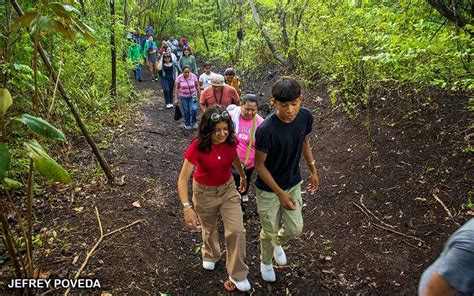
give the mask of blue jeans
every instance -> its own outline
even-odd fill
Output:
[[[136,66],[135,71],[134,69],[135,77],[138,80],[142,80],[142,68],[141,68],[142,66],[139,62]]]
[[[193,102],[192,98],[190,97],[181,97],[180,95],[179,99],[183,110],[184,116],[184,124],[187,126],[191,126],[195,123],[197,122],[197,102]]]
[[[247,178],[247,187],[245,191],[240,193],[242,197],[242,195],[246,195],[248,192],[250,185],[251,176],[252,176],[254,169],[254,167],[250,167],[252,168],[247,168],[244,170]],[[233,177],[237,188],[239,188],[240,184],[240,176],[237,170],[232,166],[231,168]]]
[[[171,76],[166,76],[163,78],[161,78],[161,83],[164,95],[166,105],[167,104],[173,104],[173,100],[174,80]]]

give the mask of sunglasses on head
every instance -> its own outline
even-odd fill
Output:
[[[210,118],[213,122],[217,122],[221,120],[221,119],[226,120],[230,118],[229,113],[225,110],[220,114],[217,112],[213,113]]]

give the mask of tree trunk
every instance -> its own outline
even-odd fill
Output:
[[[459,27],[464,28],[466,25],[471,23],[469,20],[464,18],[463,15],[459,14],[454,7],[450,8],[447,4],[446,1],[440,0],[428,0],[428,3],[434,8],[444,17],[450,21],[458,25]],[[472,17],[474,5],[472,3],[471,6],[471,17]],[[472,29],[468,31],[472,34]],[[456,3],[456,0],[452,2]]]
[[[111,32],[110,42],[111,50],[111,65],[112,69],[111,78],[111,85],[110,89],[111,93],[111,96],[115,98],[116,96],[116,79],[117,81],[116,72],[116,53],[115,32],[115,0],[110,0],[110,12],[112,21]]]
[[[279,61],[281,63],[286,65],[287,61],[283,56],[278,53],[277,53],[276,49],[274,45],[271,41],[260,22],[259,16],[257,11],[253,0],[249,0],[249,2],[252,13],[254,20],[262,35],[268,47],[275,59]]]
[[[53,68],[47,55],[42,46],[40,42],[38,44],[38,50],[45,66],[50,74],[51,79],[53,82],[57,82],[59,90],[63,98],[71,111],[71,112],[74,117],[76,122],[91,148],[98,161],[108,180],[109,184],[115,184],[115,179],[111,170],[105,158],[103,157],[94,141],[90,135],[86,127],[82,121],[78,112],[67,92],[62,84],[59,80],[57,74]],[[11,0],[11,2],[18,15],[21,17],[23,14],[21,7],[17,4],[16,0]],[[33,41],[33,38],[30,34],[30,37]]]

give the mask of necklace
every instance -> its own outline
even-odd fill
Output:
[[[214,151],[217,156],[217,159],[220,160],[221,160],[221,156],[217,153],[217,149],[214,148],[214,145],[211,146],[213,151]]]

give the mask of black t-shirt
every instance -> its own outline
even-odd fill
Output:
[[[258,128],[256,132],[256,142],[255,146],[256,150],[266,153],[267,157],[265,161],[265,165],[278,185],[284,190],[286,190],[296,185],[302,180],[300,172],[299,165],[303,149],[304,139],[312,130],[313,118],[311,111],[305,108],[301,108],[295,119],[290,123],[286,123],[282,121],[277,117],[276,112],[271,113]],[[255,184],[257,188],[265,191],[272,192],[265,182],[258,176]]]

